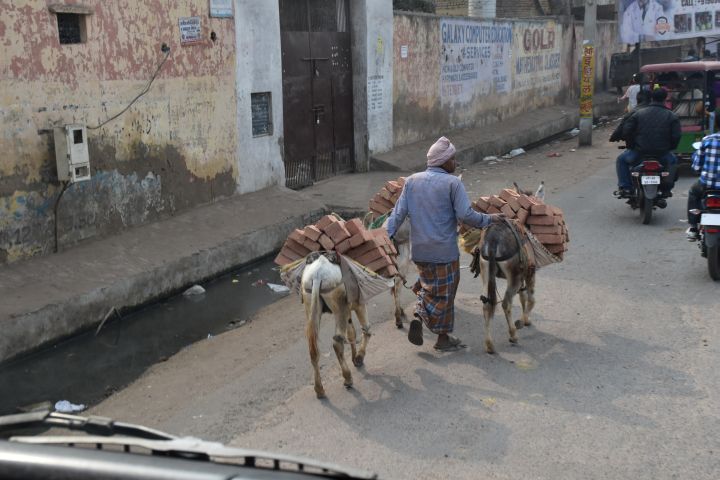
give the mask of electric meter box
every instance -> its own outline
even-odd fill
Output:
[[[77,124],[71,124],[54,128],[54,136],[58,179],[61,181],[67,181],[72,183],[89,180],[91,179],[87,137],[85,126]]]

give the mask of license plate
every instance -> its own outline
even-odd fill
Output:
[[[641,184],[644,185],[659,185],[661,180],[660,176],[643,176],[641,179]]]
[[[706,214],[702,214],[700,223],[703,225],[712,226],[720,226],[720,214],[712,214],[704,213]]]

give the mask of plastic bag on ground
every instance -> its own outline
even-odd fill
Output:
[[[66,400],[62,400],[55,403],[55,411],[62,413],[75,413],[80,412],[86,409],[86,405],[82,404],[74,404]]]

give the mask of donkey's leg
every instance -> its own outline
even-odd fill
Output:
[[[356,330],[352,320],[351,314],[349,314],[347,321],[347,340],[350,346],[351,350],[351,358],[354,359],[357,353],[356,350]]]
[[[535,270],[533,270],[527,274],[525,280],[525,291],[520,293],[526,293],[526,303],[523,307],[523,317],[522,319],[525,326],[530,326],[532,323],[529,317],[531,312],[534,307],[535,303],[534,293],[535,285]]]
[[[488,266],[484,260],[481,260],[481,268],[484,296],[483,307],[483,311],[485,323],[484,330],[484,339],[486,352],[493,355],[495,351],[490,328],[491,323],[495,310],[495,304],[491,299],[495,297],[490,294],[489,285],[489,270]]]
[[[394,279],[394,285],[391,291],[393,297],[395,309],[395,324],[398,329],[403,329],[403,321],[406,320],[406,316],[401,304],[400,296],[402,291],[402,279],[397,275]]]
[[[367,319],[366,305],[354,305],[353,307],[360,325],[363,336],[361,342],[357,355],[353,355],[353,362],[355,366],[359,368],[363,366],[366,353],[366,349],[371,335],[369,323]]]
[[[520,288],[522,283],[522,277],[516,272],[512,271],[509,267],[505,273],[507,280],[507,288],[503,299],[502,306],[505,314],[509,332],[509,341],[512,343],[517,343],[518,341],[516,334],[516,328],[512,319],[512,306],[513,300]]]
[[[319,327],[312,315],[311,298],[308,296],[303,295],[303,302],[305,306],[306,314],[306,336],[308,343],[310,357],[314,375],[314,387],[317,398],[325,398],[325,392],[321,380],[319,368],[318,329]]]
[[[334,312],[336,322],[335,333],[333,337],[333,347],[342,371],[343,376],[345,380],[344,384],[347,388],[352,386],[352,379],[351,372],[344,358],[344,347],[345,337],[347,330],[348,319],[350,316],[350,311],[345,299],[344,298],[336,303],[338,308]]]

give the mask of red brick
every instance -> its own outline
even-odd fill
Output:
[[[357,218],[354,218],[345,222],[345,226],[348,231],[352,236],[359,233],[365,229],[363,225],[361,220]]]
[[[321,230],[317,227],[314,225],[310,225],[306,227],[305,226],[304,232],[305,236],[309,238],[313,241],[317,241],[322,234]]]
[[[318,241],[322,246],[324,250],[333,250],[335,245],[332,241],[327,235],[323,234],[322,234]]]
[[[343,222],[338,221],[330,225],[325,231],[325,232],[331,239],[336,245],[343,241],[351,236],[345,227]]]
[[[512,219],[516,217],[516,214],[510,206],[508,203],[501,208],[501,211],[507,218]]]
[[[509,189],[503,189],[499,197],[509,203],[511,199],[516,199],[520,196],[515,190]]]
[[[290,239],[292,239],[301,244],[305,241],[305,235],[304,230],[299,229],[295,229],[289,236]]]
[[[521,208],[521,206],[517,198],[511,198],[511,199],[507,201],[509,206],[513,209],[514,212],[518,212]]]
[[[563,235],[559,234],[537,234],[536,237],[541,243],[546,244],[564,244],[564,239]]]
[[[285,248],[290,250],[301,257],[305,257],[310,253],[310,249],[299,243],[290,238],[286,240],[284,247]]]
[[[282,266],[284,266],[294,262],[295,260],[285,256],[282,251],[276,256],[276,257],[274,261],[275,264]]]
[[[354,259],[358,258],[372,249],[376,249],[382,245],[376,239],[372,239],[372,240],[365,243],[347,252],[347,255]]]
[[[520,195],[518,198],[518,203],[519,201],[521,207],[526,210],[530,210],[532,206],[532,204],[529,198],[525,195]]]
[[[372,201],[371,199],[369,206],[372,211],[378,214],[378,216],[381,216],[389,212],[393,208],[392,206],[388,206],[378,202],[374,199]]]
[[[375,202],[388,208],[391,209],[395,206],[394,205],[391,201],[384,198],[378,193],[372,198]]]
[[[386,183],[385,188],[389,191],[394,194],[402,191],[402,185],[396,181],[390,181]]]
[[[362,234],[361,233],[357,233],[353,235],[347,240],[349,242],[350,248],[354,248],[359,246],[366,242],[366,240]]]
[[[394,206],[396,204],[401,195],[402,191],[399,191],[392,195],[392,196],[391,200]]]
[[[374,261],[378,259],[383,258],[383,256],[388,256],[384,252],[381,247],[379,248],[375,248],[369,251],[354,260],[363,265],[367,266]]]
[[[563,233],[561,225],[530,225],[530,231],[534,234],[561,234]]]
[[[481,196],[476,202],[477,207],[482,211],[487,211],[490,205],[489,201],[490,197],[485,196]]]
[[[392,203],[394,203],[392,200],[393,195],[394,194],[385,188],[382,188],[379,193],[380,196],[384,199]]]
[[[393,277],[397,275],[398,275],[398,271],[396,267],[392,265],[389,265],[385,270],[386,274],[385,276],[389,277]]]
[[[562,216],[564,215],[563,211],[559,208],[555,206],[551,206],[551,209],[553,213],[553,215],[558,216]]]
[[[303,244],[305,247],[314,252],[322,250],[322,246],[320,243],[312,241],[308,239],[306,239],[306,240]]]
[[[314,225],[317,227],[322,231],[324,232],[328,226],[329,227],[332,223],[338,222],[338,220],[335,216],[331,215],[327,215],[323,217]]]
[[[337,244],[336,243],[335,249],[338,253],[343,254],[344,254],[351,249],[351,240],[352,239],[348,238]]]
[[[377,271],[385,267],[392,265],[392,261],[390,259],[387,255],[383,253],[383,256],[370,263],[364,266],[369,269],[373,271]]]
[[[504,200],[496,196],[494,196],[490,198],[489,202],[490,204],[498,209],[501,209],[507,202]]]
[[[497,214],[502,213],[501,210],[496,207],[492,205],[488,208],[487,213],[488,214]]]
[[[520,223],[524,225],[526,224],[529,213],[528,211],[522,208],[520,208],[516,214],[516,217]]]
[[[285,257],[293,261],[295,261],[305,257],[302,255],[300,255],[291,250],[286,246],[284,246],[280,253],[281,254]]]
[[[567,244],[553,244],[545,246],[547,247],[545,248],[552,253],[556,254],[564,252],[568,250]]]
[[[530,215],[526,222],[529,225],[560,225],[560,217],[548,216],[540,216]]]
[[[543,204],[534,204],[531,209],[531,214],[534,215],[539,216],[544,215],[548,215],[552,216],[553,215],[553,211],[551,206]]]

